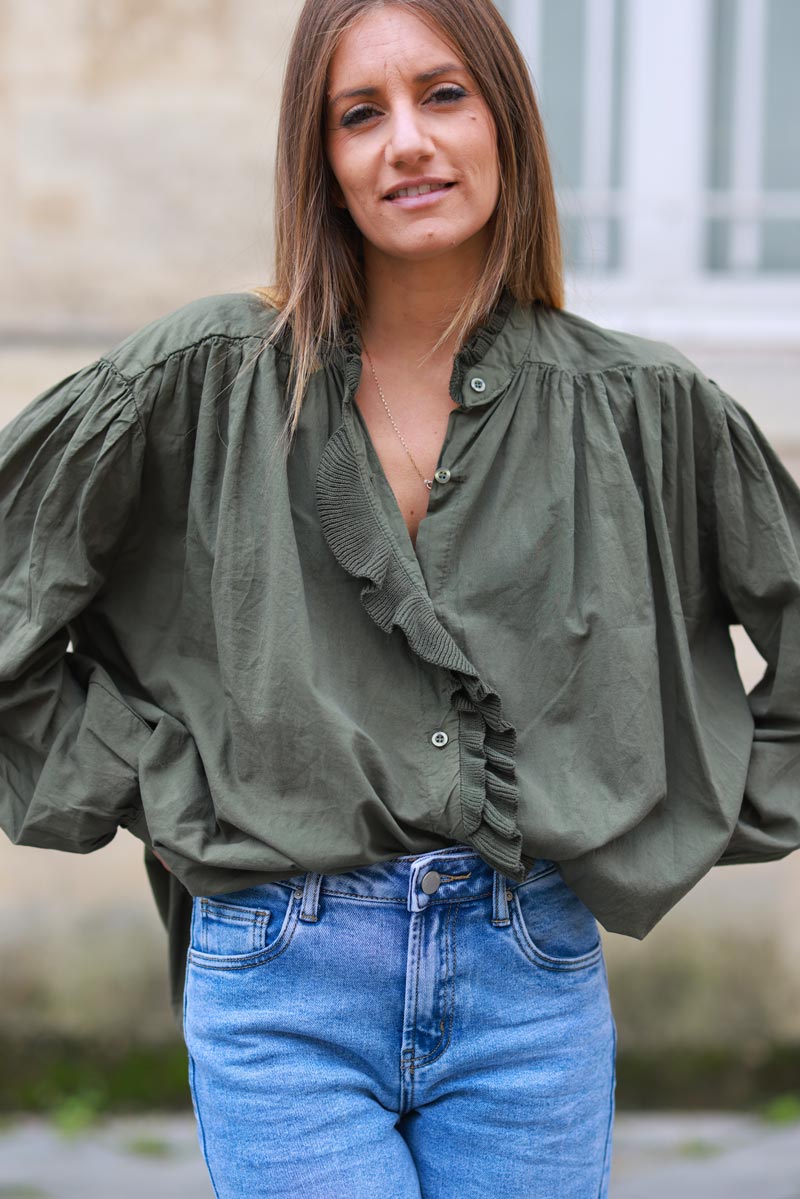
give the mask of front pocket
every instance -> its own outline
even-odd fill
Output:
[[[554,864],[551,869],[512,888],[509,906],[513,929],[523,952],[539,966],[555,970],[577,970],[591,965],[602,956],[602,945],[598,924],[593,914],[562,878]]]
[[[247,954],[265,947],[271,912],[265,908],[254,908],[223,902],[207,897],[199,897],[198,905],[196,939],[193,943],[201,952],[219,956],[227,956]]]
[[[258,964],[284,949],[291,939],[297,922],[302,891],[275,883],[215,897],[203,896],[193,898],[189,955],[188,961],[204,967],[228,969]]]

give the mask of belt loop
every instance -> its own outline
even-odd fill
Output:
[[[419,885],[421,877],[428,873],[430,861],[435,854],[427,853],[421,855],[417,855],[411,863],[407,896],[407,907],[410,912],[415,913],[425,911],[431,902],[431,898]]]
[[[302,901],[299,919],[315,923],[318,919],[319,897],[321,887],[322,875],[317,872],[307,872],[302,893]]]
[[[507,879],[498,869],[493,870],[493,909],[492,924],[496,927],[508,926],[510,922],[509,907],[509,898],[510,892],[507,893]]]

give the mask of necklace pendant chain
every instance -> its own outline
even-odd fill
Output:
[[[395,431],[415,469],[420,478],[428,490],[432,490],[433,483],[433,479],[426,479],[420,470],[392,415],[377,377],[371,357],[365,347],[364,347],[370,366],[380,397]]]

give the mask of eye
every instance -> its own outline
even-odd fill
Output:
[[[441,86],[432,92],[426,103],[454,103],[467,95],[466,91],[459,86],[450,84]],[[362,104],[348,111],[343,117],[340,123],[342,127],[349,127],[363,123],[373,113],[377,111],[373,105],[367,104]]]
[[[433,92],[430,98],[431,100],[436,99],[440,102],[453,102],[466,96],[467,92],[458,85],[444,85]]]
[[[355,108],[351,108],[348,113],[344,114],[341,123],[343,129],[348,128],[352,125],[362,125],[363,122],[368,121],[377,110],[370,104],[360,104]]]

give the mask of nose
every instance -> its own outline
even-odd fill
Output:
[[[412,103],[396,106],[387,127],[388,131],[386,146],[386,161],[388,165],[395,166],[401,163],[413,162],[425,157],[432,157],[435,148],[426,124],[425,118]]]

